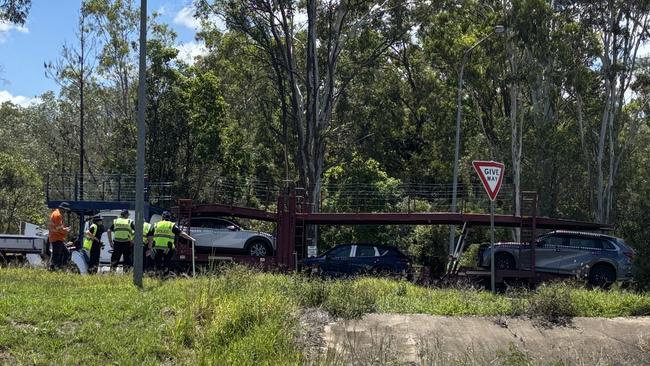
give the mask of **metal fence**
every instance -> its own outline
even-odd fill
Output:
[[[227,204],[235,206],[259,208],[273,208],[277,203],[278,196],[282,191],[281,187],[276,183],[252,179],[242,179],[218,178],[201,191],[196,201],[200,203],[216,203]]]
[[[375,183],[347,183],[323,185],[318,202],[320,212],[444,212],[450,211],[453,192],[453,184],[420,182],[414,183],[400,183],[379,182]],[[48,200],[71,200],[131,202],[135,200],[135,176],[123,174],[106,174],[104,175],[84,175],[84,187],[82,193],[79,175],[48,175],[46,191]],[[218,203],[236,206],[274,210],[279,194],[295,184],[291,182],[278,183],[253,179],[234,179],[225,177],[216,179],[201,190],[193,198],[196,203]],[[457,194],[457,211],[462,212],[488,212],[490,204],[489,200],[480,181],[476,178],[458,185]],[[154,205],[165,207],[175,205],[178,198],[189,198],[177,196],[180,188],[172,182],[150,182],[145,178],[145,199]],[[497,213],[511,214],[514,210],[514,194],[513,185],[503,184],[495,205]],[[295,191],[303,210],[313,210],[308,206],[310,190],[297,187]]]
[[[324,186],[321,193],[320,212],[450,212],[453,193],[453,186],[449,184],[403,183],[390,186],[386,186],[379,184],[333,184]],[[473,184],[459,184],[457,191],[457,211],[462,212],[489,212],[490,202],[480,181]],[[513,213],[513,190],[512,185],[503,185],[496,202],[496,212],[501,213]]]
[[[51,174],[46,177],[46,199],[49,201],[59,201],[63,200],[78,201],[130,202],[134,201],[136,188],[135,175],[119,174],[83,175],[83,189],[80,175]],[[149,201],[162,202],[173,201],[173,184],[170,182],[148,182],[145,177],[145,199]]]

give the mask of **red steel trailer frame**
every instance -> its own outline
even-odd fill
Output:
[[[276,252],[271,256],[262,258],[243,255],[214,255],[198,254],[194,257],[197,263],[207,263],[214,260],[230,260],[236,262],[290,270],[296,268],[297,261],[305,256],[305,250],[304,226],[309,225],[430,225],[490,226],[490,214],[437,212],[415,213],[322,213],[308,212],[296,197],[295,191],[281,193],[277,201],[277,212],[270,212],[265,210],[214,203],[210,204],[193,204],[192,200],[186,199],[179,200],[179,205],[173,209],[181,221],[196,216],[216,215],[252,219],[276,223]],[[591,222],[541,217],[537,217],[537,192],[524,192],[522,199],[525,215],[520,216],[499,214],[494,217],[495,226],[500,227],[520,228],[523,242],[532,243],[538,229],[560,230],[607,231],[612,230],[611,226]],[[535,271],[535,253],[533,244],[531,252],[531,270],[498,271],[496,279],[500,282],[507,278],[544,278]],[[191,261],[191,249],[188,244],[179,243],[176,256],[177,261]],[[457,251],[459,257],[464,245],[459,240]],[[475,276],[486,272],[476,271]],[[469,275],[471,271],[460,271]],[[187,230],[191,233],[191,229],[188,225]],[[449,258],[455,261],[459,258]]]

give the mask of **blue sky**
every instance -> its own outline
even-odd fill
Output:
[[[27,23],[22,27],[0,22],[0,103],[9,100],[17,104],[26,105],[32,102],[34,98],[49,90],[58,91],[58,86],[51,80],[45,77],[43,63],[49,61],[55,61],[60,55],[61,46],[66,42],[75,43],[75,32],[81,0],[32,0],[32,6]],[[189,58],[202,52],[202,46],[193,39],[200,24],[192,18],[191,0],[148,0],[148,12],[157,11],[161,13],[160,21],[171,25],[178,35],[177,44],[183,57]]]

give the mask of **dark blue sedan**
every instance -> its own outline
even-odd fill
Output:
[[[411,265],[410,259],[397,248],[393,246],[368,244],[342,244],[332,248],[320,256],[305,259],[301,262],[304,268],[312,273],[324,276],[346,276],[364,274],[377,274],[382,275],[409,274]]]

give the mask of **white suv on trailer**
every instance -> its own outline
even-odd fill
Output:
[[[273,235],[260,231],[246,230],[231,221],[217,217],[193,217],[190,222],[191,234],[196,240],[196,253],[204,253],[221,252],[247,254],[253,256],[261,257],[273,255],[276,248],[276,243]]]

